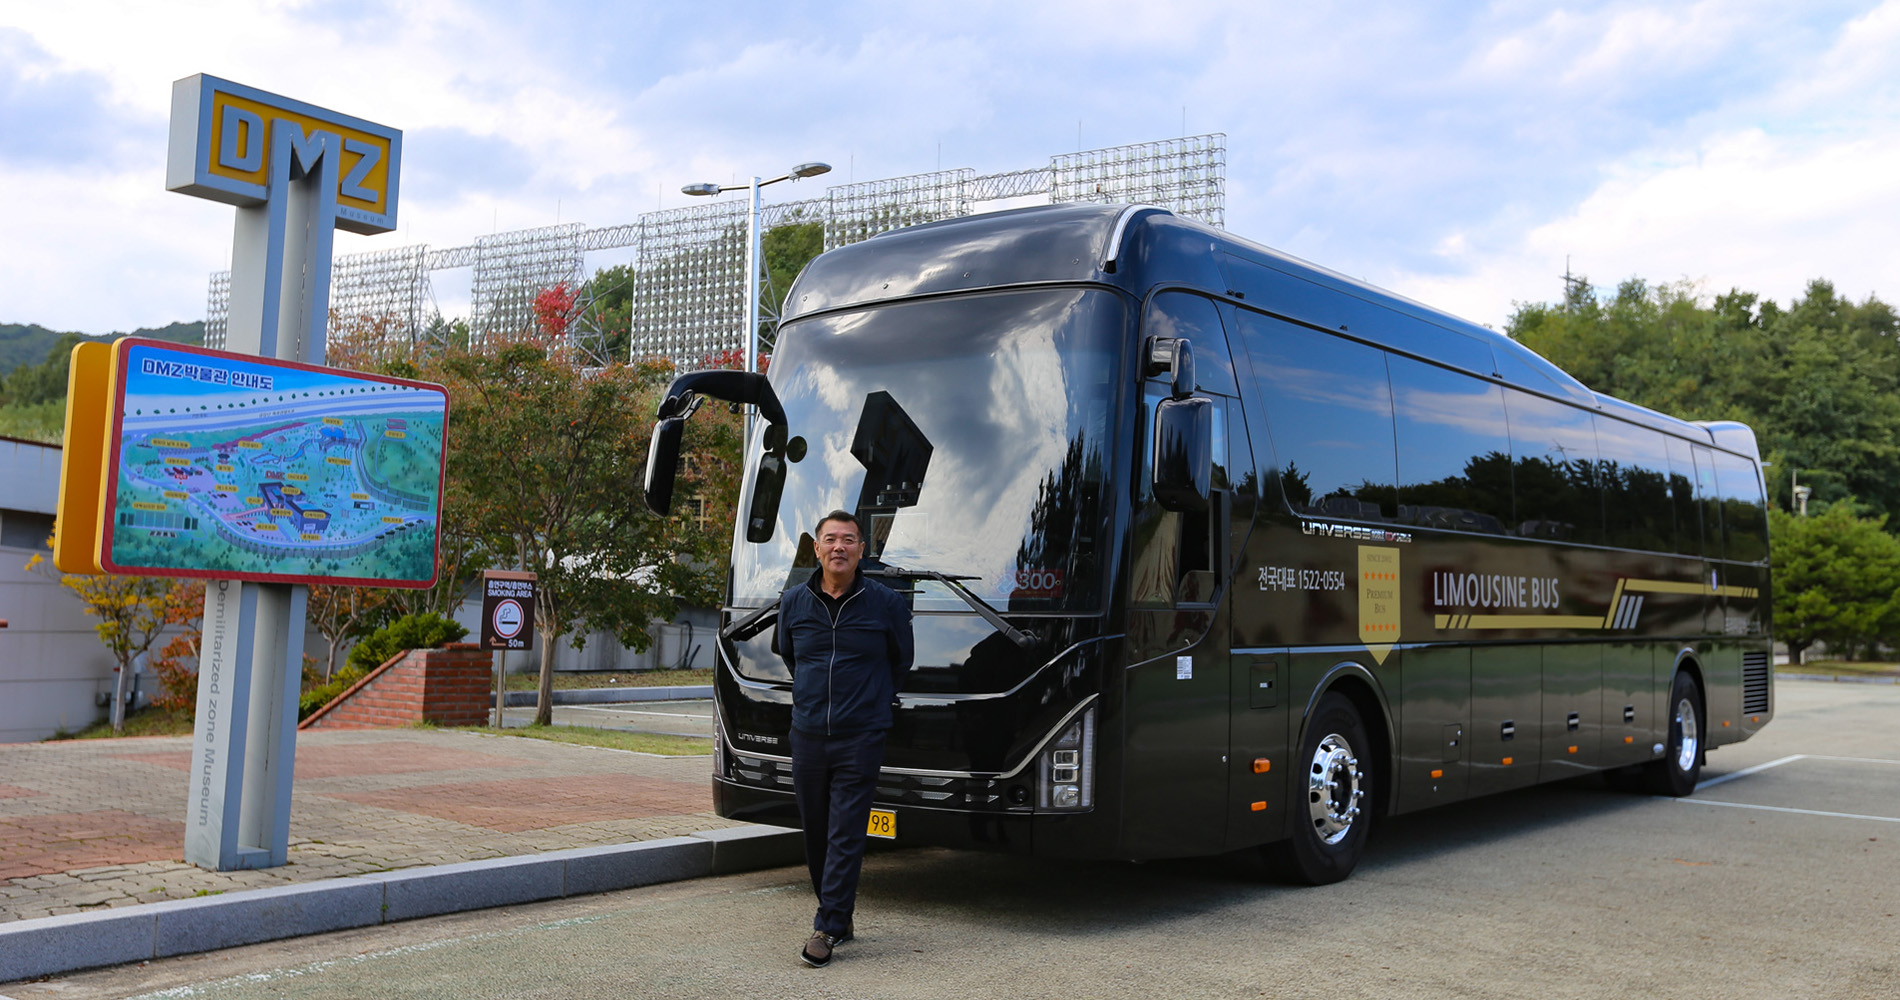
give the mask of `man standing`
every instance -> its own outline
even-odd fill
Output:
[[[864,533],[855,515],[837,509],[824,516],[813,531],[820,572],[782,594],[774,646],[794,677],[791,743],[794,793],[801,816],[809,874],[818,902],[812,933],[798,955],[809,966],[822,967],[829,962],[834,946],[853,937],[853,915],[871,807],[898,690],[914,656],[911,613],[905,600],[883,584],[865,578],[858,567],[864,552]]]

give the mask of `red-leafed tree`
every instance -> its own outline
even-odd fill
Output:
[[[532,308],[541,332],[551,343],[565,340],[573,323],[578,296],[576,291],[564,282],[560,282],[537,293],[532,304]]]

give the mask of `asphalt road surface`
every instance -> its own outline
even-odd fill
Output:
[[[809,970],[794,959],[813,908],[802,870],[783,869],[393,925],[6,986],[0,992],[15,998],[166,997],[170,998],[795,997],[1459,997],[1900,998],[1900,688],[1794,682],[1778,686],[1778,720],[1753,741],[1712,753],[1702,789],[1685,801],[1617,793],[1593,777],[1398,818],[1375,830],[1368,857],[1347,883],[1305,890],[1265,882],[1238,858],[1149,864],[1070,863],[938,850],[888,850],[869,859],[858,911],[859,940],[843,946],[829,969]]]
[[[711,738],[714,709],[712,700],[609,703],[594,705],[555,705],[552,712],[554,725],[581,726],[661,734]],[[531,722],[536,711],[532,706],[506,709],[507,724],[511,726],[525,726]]]

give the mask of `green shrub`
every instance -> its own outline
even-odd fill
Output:
[[[406,650],[433,648],[462,639],[467,633],[467,629],[453,620],[434,613],[407,615],[375,631],[358,643],[348,655],[346,669],[339,674],[353,672],[359,678],[393,656]]]

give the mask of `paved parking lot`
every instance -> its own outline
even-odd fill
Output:
[[[855,940],[827,970],[803,969],[793,956],[812,909],[802,870],[782,869],[399,924],[1,987],[12,998],[175,997],[944,997],[1446,997],[1897,998],[1900,987],[1900,689],[1795,682],[1778,686],[1779,719],[1755,740],[1711,754],[1706,786],[1688,801],[1616,793],[1594,778],[1517,792],[1394,820],[1376,832],[1367,861],[1347,883],[1301,890],[1261,881],[1243,861],[1229,858],[1136,865],[1052,861],[936,850],[889,851],[868,860]]]

